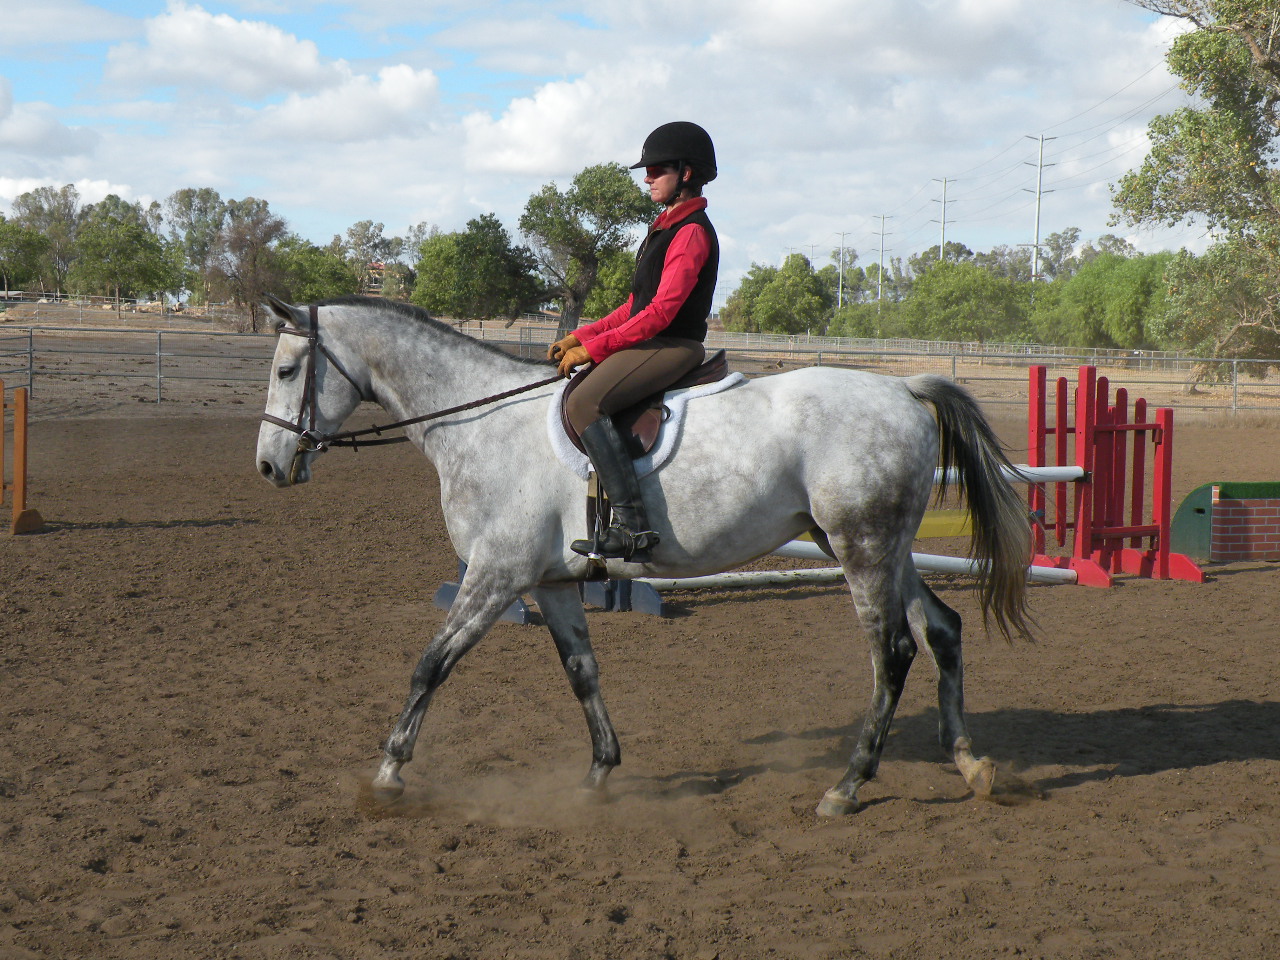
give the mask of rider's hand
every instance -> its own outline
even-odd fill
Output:
[[[574,334],[570,333],[565,337],[558,341],[550,345],[547,355],[547,359],[557,362],[561,361],[565,353],[573,348],[582,346]]]
[[[585,348],[579,345],[565,350],[560,358],[559,369],[561,375],[567,377],[571,376],[575,367],[591,362],[591,357]]]

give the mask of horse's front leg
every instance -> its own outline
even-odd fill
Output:
[[[444,624],[424,651],[412,675],[410,692],[402,712],[386,742],[380,767],[372,785],[375,797],[384,801],[396,800],[402,793],[404,787],[400,769],[411,760],[423,718],[434,693],[464,654],[482,638],[519,594],[511,579],[497,572],[486,572],[482,565],[475,564],[468,569],[455,600],[447,613]]]
[[[571,686],[583,709],[592,741],[592,764],[583,784],[586,789],[602,791],[609,774],[621,761],[619,744],[600,692],[598,667],[589,637],[587,621],[577,584],[534,589],[533,594],[550,631]]]

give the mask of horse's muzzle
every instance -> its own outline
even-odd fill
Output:
[[[264,459],[259,461],[258,468],[263,477],[274,486],[281,488],[305,482],[309,479],[309,470],[305,464],[299,464],[296,459],[289,465],[288,469],[280,469],[269,460]]]

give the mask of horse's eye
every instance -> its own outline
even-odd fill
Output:
[[[292,379],[296,373],[296,366],[290,365],[284,365],[279,368],[277,372],[278,380],[285,381]]]

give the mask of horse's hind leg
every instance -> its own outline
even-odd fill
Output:
[[[402,794],[404,785],[399,770],[411,760],[423,718],[434,693],[463,655],[483,637],[518,595],[506,577],[486,573],[481,565],[473,564],[469,569],[442,627],[427,646],[412,675],[410,693],[402,712],[384,746],[382,762],[372,784],[375,796],[384,801],[394,800]]]
[[[941,601],[915,573],[916,590],[907,602],[908,619],[914,635],[931,653],[938,671],[939,738],[942,749],[950,754],[970,788],[979,797],[989,796],[993,790],[996,771],[994,763],[988,758],[975,759],[964,714],[963,669],[960,616]]]
[[[604,788],[607,776],[620,762],[620,748],[599,689],[598,667],[589,637],[587,621],[577,584],[560,587],[541,587],[532,592],[551,633],[572,689],[582,707],[592,740],[592,764],[583,784],[586,788],[598,791]]]
[[[909,627],[896,580],[896,572],[886,571],[883,565],[851,573],[846,566],[846,575],[861,622],[870,639],[873,668],[873,688],[871,702],[846,772],[840,783],[827,791],[817,809],[819,816],[833,816],[855,812],[859,806],[857,791],[866,782],[873,778],[877,770],[887,734],[917,648]]]

